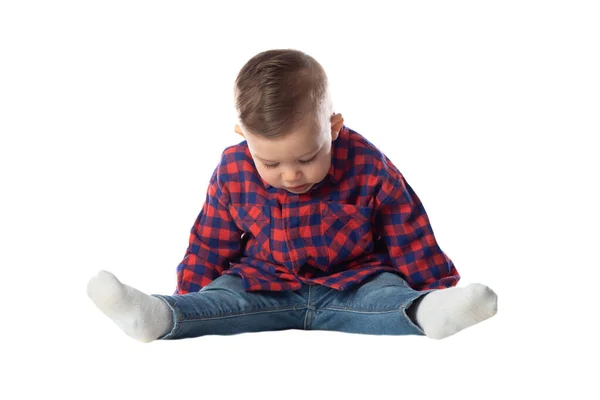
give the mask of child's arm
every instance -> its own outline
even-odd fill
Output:
[[[205,203],[190,232],[189,243],[184,259],[177,268],[177,286],[175,294],[182,294],[198,291],[222,274],[225,269],[229,268],[229,262],[240,254],[242,247],[241,236],[243,232],[236,226],[227,207],[229,195],[218,180],[218,167],[211,178],[208,188]]]
[[[401,174],[392,167],[392,178],[384,181],[376,198],[376,221],[377,229],[386,246],[394,267],[400,271],[409,285],[415,290],[438,289],[454,286],[458,283],[460,277],[453,263],[439,247],[437,243],[426,212],[419,198]]]

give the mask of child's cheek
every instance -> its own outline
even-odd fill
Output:
[[[266,170],[265,181],[267,181],[270,185],[274,186],[278,186],[279,185],[278,178],[278,174],[277,170],[268,170],[267,172]]]

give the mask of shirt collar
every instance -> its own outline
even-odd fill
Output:
[[[332,183],[337,184],[341,180],[344,169],[344,165],[348,160],[348,155],[349,129],[344,125],[343,125],[336,140],[332,142],[331,159],[331,164],[328,175]]]

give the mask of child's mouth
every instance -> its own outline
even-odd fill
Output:
[[[302,185],[294,187],[290,187],[286,188],[288,190],[297,192],[301,192],[309,188],[310,184],[306,184]]]

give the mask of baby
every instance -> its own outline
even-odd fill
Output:
[[[240,121],[234,130],[245,139],[239,144],[226,148],[210,180],[204,204],[192,228],[185,256],[177,269],[177,286],[174,295],[149,295],[122,283],[111,273],[102,271],[88,282],[87,292],[92,301],[129,336],[144,343],[156,340],[293,329],[321,330],[380,335],[422,335],[439,340],[496,315],[497,295],[482,283],[456,288],[460,277],[453,263],[439,247],[422,203],[404,177],[389,159],[363,136],[346,126],[341,114],[334,113],[325,71],[314,58],[297,50],[269,50],[254,56],[240,70],[235,83],[235,103]]]

